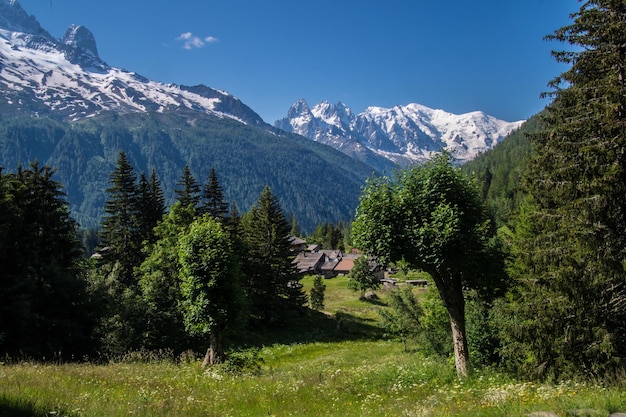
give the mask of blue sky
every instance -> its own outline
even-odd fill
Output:
[[[253,109],[269,124],[286,115],[291,104],[303,97],[311,106],[325,99],[333,104],[341,100],[357,114],[369,106],[389,107],[416,103],[458,114],[478,110],[508,121],[525,119],[541,110],[548,103],[538,97],[551,79],[566,69],[551,58],[550,51],[568,46],[543,41],[544,36],[571,22],[569,15],[580,7],[578,0],[320,0],[312,2],[273,0],[175,0],[18,0],[27,13],[34,15],[53,36],[61,37],[70,24],[84,25],[94,33],[101,58],[111,65],[133,71],[157,81],[187,85],[202,84],[231,93]]]

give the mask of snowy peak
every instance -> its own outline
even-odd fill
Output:
[[[86,27],[77,25],[71,25],[67,30],[61,41],[66,45],[72,48],[88,54],[94,57],[99,58],[95,39],[92,33]]]
[[[40,25],[34,16],[29,16],[22,7],[16,0],[0,0],[0,28],[8,30],[8,31],[25,33],[52,38]]]
[[[43,29],[33,16],[29,16],[15,0],[0,0],[0,112],[4,114],[50,114],[57,118],[74,120],[91,117],[106,112],[121,113],[183,111],[231,118],[243,123],[260,126],[265,124],[257,114],[230,94],[203,86],[188,87],[156,82],[129,71],[108,66],[99,56],[95,38],[85,26],[71,25],[61,39],[56,39]]]
[[[438,109],[433,109],[416,103],[388,108],[371,106],[357,116],[343,103],[332,105],[325,101],[310,108],[305,100],[301,99],[290,108],[287,117],[276,122],[275,126],[285,130],[297,133],[316,141],[330,145],[364,161],[368,160],[371,165],[380,170],[388,169],[390,163],[403,165],[427,160],[435,153],[445,149],[451,151],[459,162],[464,162],[493,147],[508,134],[519,127],[523,121],[511,122],[502,121],[479,111],[457,115]]]

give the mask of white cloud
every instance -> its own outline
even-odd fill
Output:
[[[183,48],[185,49],[202,48],[205,44],[210,43],[214,43],[218,41],[218,39],[212,36],[209,36],[202,38],[193,34],[192,32],[185,32],[175,39],[183,42]]]

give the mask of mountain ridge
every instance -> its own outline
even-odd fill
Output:
[[[70,25],[61,39],[56,39],[43,29],[33,15],[29,16],[16,0],[1,0],[0,5],[0,86],[5,94],[0,105],[2,113],[21,112],[25,114],[42,115],[73,120],[92,117],[104,112],[113,111],[120,113],[135,112],[190,110],[221,117],[229,117],[246,124],[261,126],[267,125],[255,112],[229,93],[202,85],[190,87],[157,82],[130,71],[109,66],[98,54],[96,41],[89,29],[80,25]],[[14,103],[25,103],[22,107],[10,105]],[[232,109],[238,109],[240,113],[231,113]],[[3,62],[11,62],[9,67]]]
[[[403,165],[422,162],[430,158],[432,154],[446,149],[452,152],[458,162],[464,162],[491,148],[511,132],[520,127],[524,121],[506,122],[480,111],[476,111],[457,115],[438,109],[433,109],[416,103],[388,108],[370,106],[360,113],[355,115],[342,101],[334,105],[324,100],[311,108],[304,99],[300,99],[287,111],[287,116],[275,122],[274,126],[283,130],[299,134],[318,142],[330,145],[347,154],[372,165],[381,170],[387,170],[395,164]]]

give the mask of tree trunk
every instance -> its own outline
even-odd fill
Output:
[[[223,340],[221,332],[213,332],[210,336],[210,345],[205,355],[202,365],[204,367],[224,362],[225,356],[223,345]]]
[[[455,363],[457,374],[459,378],[464,378],[468,376],[469,353],[467,344],[465,323],[464,302],[461,306],[449,307],[448,312],[451,326],[455,358]]]
[[[469,352],[467,344],[465,318],[465,303],[461,281],[461,277],[450,277],[450,279],[445,279],[435,270],[428,273],[433,277],[439,293],[448,313],[452,332],[453,344],[455,356],[455,365],[459,378],[464,378],[468,375],[469,359]]]

